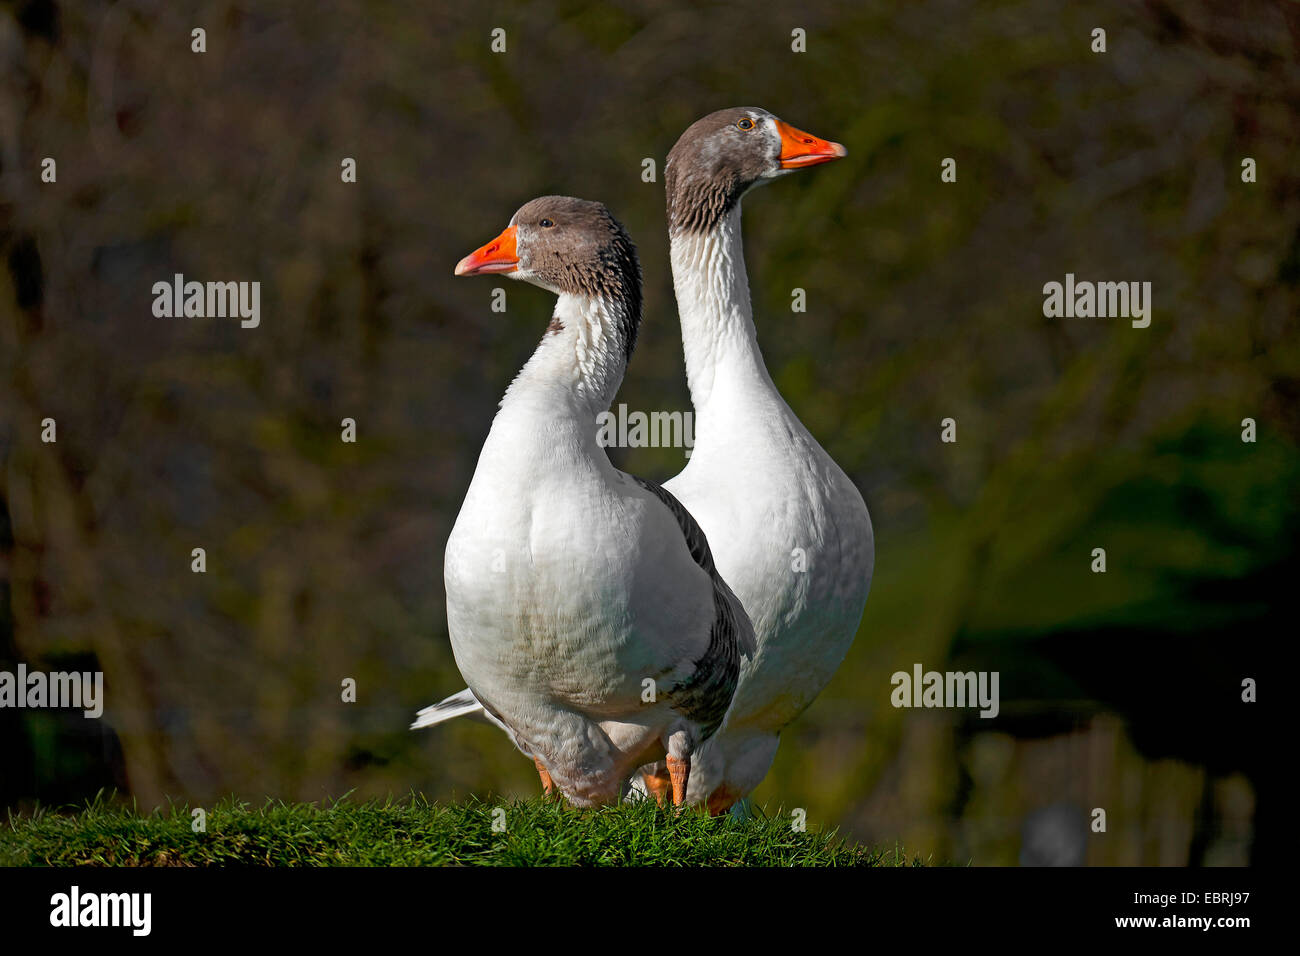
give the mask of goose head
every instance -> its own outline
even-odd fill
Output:
[[[501,234],[461,260],[454,269],[457,276],[500,274],[533,284],[562,297],[570,297],[601,308],[618,318],[618,336],[628,357],[634,347],[642,309],[642,280],[636,248],[622,225],[602,203],[561,196],[543,196],[522,205]]]
[[[829,162],[847,155],[845,147],[797,129],[763,109],[751,107],[720,110],[698,120],[684,132],[670,152],[665,170],[670,225],[675,229],[708,231],[733,207],[747,190],[802,168]]]

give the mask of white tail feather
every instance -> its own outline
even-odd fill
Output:
[[[471,690],[465,689],[437,703],[423,708],[418,712],[415,722],[409,726],[413,730],[433,726],[454,718],[467,715],[483,717],[483,707]]]

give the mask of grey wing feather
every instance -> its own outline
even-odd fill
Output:
[[[756,652],[756,642],[752,624],[741,603],[717,571],[706,536],[698,523],[677,498],[657,483],[630,475],[639,486],[657,497],[669,510],[681,529],[690,552],[696,563],[710,575],[714,590],[715,617],[710,632],[710,643],[705,653],[696,663],[696,671],[689,680],[671,689],[670,694],[674,699],[674,707],[702,725],[703,740],[712,735],[724,718],[738,680],[740,654],[750,657]]]

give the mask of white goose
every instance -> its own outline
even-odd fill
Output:
[[[445,567],[449,634],[458,666],[472,689],[424,711],[413,726],[428,726],[430,714],[481,710],[536,761],[545,790],[556,788],[575,806],[614,803],[638,765],[665,758],[674,804],[685,800],[693,754],[721,723],[735,688],[741,652],[753,654],[753,631],[742,607],[715,570],[706,540],[689,513],[663,488],[617,471],[597,442],[597,414],[609,408],[635,343],[641,312],[641,278],[634,247],[621,226],[601,204],[563,197],[542,197],[520,208],[503,234],[458,263],[456,275],[506,273],[552,291],[559,297],[546,335],[504,395],[447,545]]]
[[[757,344],[741,238],[741,197],[750,189],[795,170],[844,157],[844,147],[800,131],[758,108],[738,108],[711,113],[688,128],[670,153],[666,170],[671,263],[681,323],[688,382],[696,415],[693,455],[684,471],[665,484],[697,519],[712,545],[716,566],[750,613],[759,650],[745,665],[725,726],[694,756],[687,800],[720,813],[748,795],[764,779],[777,751],[780,732],[811,704],[843,660],[859,626],[874,568],[874,537],[870,517],[860,492],[796,417],[772,382]],[[472,692],[463,691],[420,712],[415,726],[429,726],[460,715],[483,713]],[[666,765],[646,766],[634,785],[662,800],[672,781]]]
[[[686,469],[664,485],[694,514],[711,543],[717,567],[751,615],[759,652],[742,667],[740,683],[723,729],[695,754],[687,799],[720,813],[750,793],[764,778],[776,753],[780,732],[811,704],[843,661],[860,623],[874,567],[874,533],[861,493],[792,412],[770,378],[756,340],[741,238],[741,197],[751,188],[801,168],[846,156],[844,147],[797,130],[760,108],[738,108],[711,113],[688,128],[669,154],[666,173],[671,264],[681,323],[688,383],[695,412],[696,443]],[[664,767],[646,768],[644,786],[658,795],[666,785]]]

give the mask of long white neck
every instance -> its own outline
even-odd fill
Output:
[[[711,230],[703,234],[674,231],[670,238],[670,258],[681,325],[688,384],[700,429],[707,426],[711,407],[723,406],[739,392],[755,390],[776,392],[757,345],[741,238],[741,211],[739,203]]]
[[[502,413],[527,410],[542,411],[553,416],[570,416],[585,426],[589,422],[594,437],[596,415],[608,409],[622,381],[626,367],[627,302],[561,293],[557,300],[551,324],[539,345],[507,390],[501,402]]]

